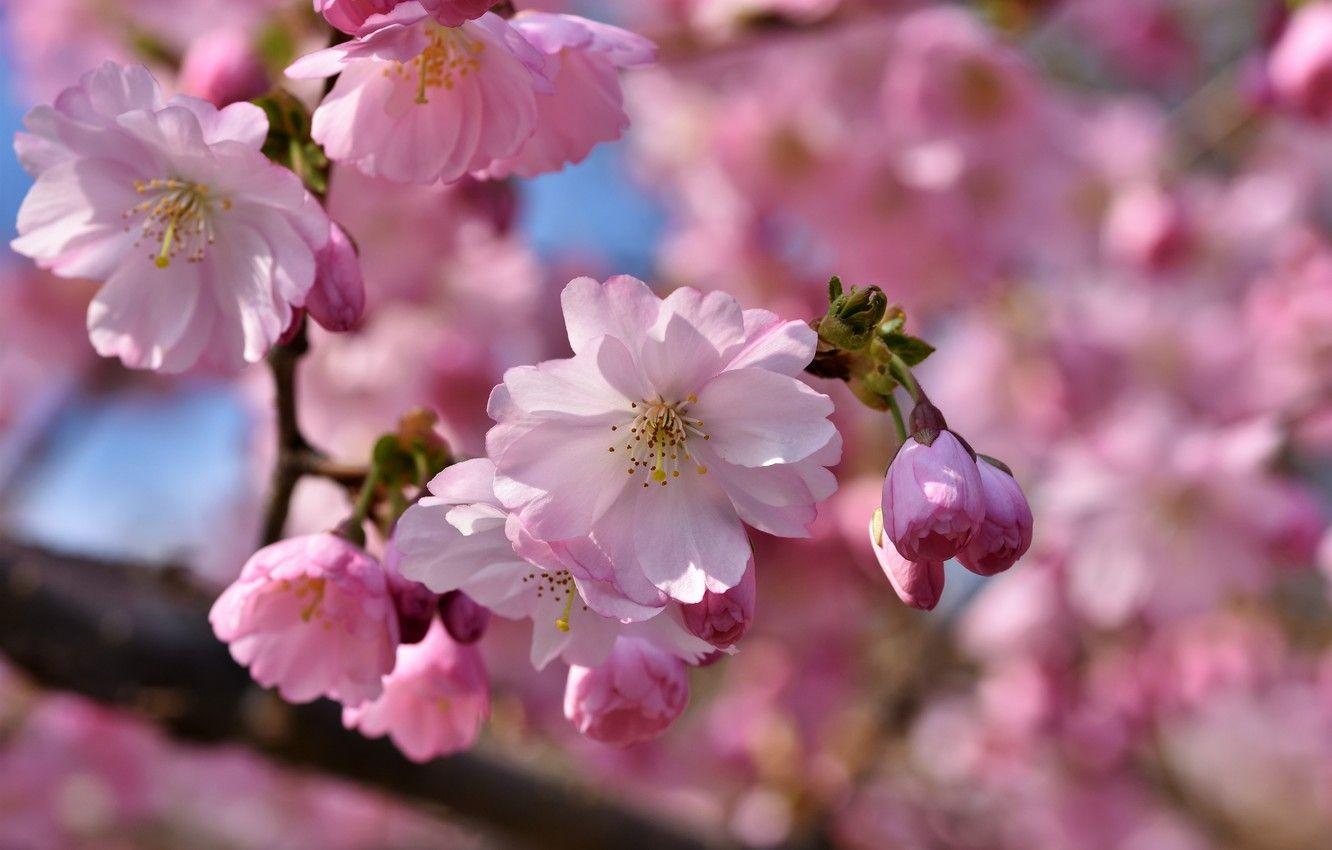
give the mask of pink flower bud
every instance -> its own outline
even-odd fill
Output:
[[[315,12],[322,15],[329,24],[346,33],[356,35],[371,16],[387,14],[407,0],[314,0],[313,4]],[[493,4],[493,0],[417,0],[423,8],[443,26],[456,27],[469,20],[479,17],[487,12]]]
[[[219,108],[257,97],[268,90],[270,83],[267,72],[248,33],[237,29],[224,29],[197,38],[192,42],[183,59],[179,79],[180,92],[209,101]]]
[[[985,518],[968,544],[958,555],[958,559],[966,568],[979,575],[990,576],[1007,570],[1025,554],[1031,543],[1033,527],[1033,515],[1021,488],[1011,474],[982,458],[977,464],[982,483],[985,505]]]
[[[489,609],[477,603],[464,593],[455,590],[442,595],[438,601],[438,607],[442,622],[451,637],[460,644],[472,644],[480,640],[487,630],[490,621],[491,613]]]
[[[322,15],[330,25],[346,33],[355,35],[370,16],[389,13],[401,0],[314,0],[313,7],[315,12]]]
[[[979,471],[970,453],[951,431],[941,430],[929,445],[909,436],[890,465],[882,491],[883,524],[888,535],[901,555],[908,561],[943,561],[954,556],[966,545],[984,517],[984,501]]]
[[[877,508],[870,523],[870,535],[871,545],[882,569],[899,598],[910,607],[928,611],[934,608],[941,597],[945,582],[945,574],[942,561],[908,561],[896,549],[884,546],[883,511]]]
[[[401,644],[415,644],[424,639],[432,622],[439,597],[422,584],[391,575],[390,582],[398,618]]]
[[[619,637],[606,661],[592,669],[575,665],[570,668],[564,702],[565,715],[583,735],[600,742],[622,747],[656,738],[682,713],[688,701],[689,689],[687,671],[684,662],[640,638]]]
[[[306,298],[305,309],[314,320],[329,331],[344,332],[355,327],[363,315],[366,297],[365,286],[358,255],[354,246],[344,230],[335,223],[331,223],[329,242],[317,253],[317,269],[315,281]]]
[[[701,602],[681,605],[681,611],[684,623],[689,632],[719,648],[727,648],[739,642],[753,621],[756,594],[755,566],[752,556],[739,585],[721,593],[706,591]]]
[[[374,701],[343,709],[343,723],[348,728],[355,728],[368,737],[388,736],[410,760],[421,762],[466,749],[474,742],[490,711],[489,683],[484,663],[475,647],[463,646],[451,641],[441,624],[435,623],[421,643],[399,647],[396,667],[383,681],[383,694]]]
[[[1269,75],[1275,95],[1285,105],[1315,120],[1324,121],[1332,119],[1332,2],[1312,2],[1301,7],[1291,18],[1283,34],[1273,49],[1269,62]]]
[[[345,539],[329,533],[293,537],[261,549],[244,566],[240,576],[216,601],[208,617],[218,638],[228,644],[235,661],[250,668],[251,676],[264,687],[275,687],[288,702],[302,703],[324,695],[352,706],[374,698],[382,692],[381,678],[393,669],[399,634],[393,601],[383,569],[375,559]]]

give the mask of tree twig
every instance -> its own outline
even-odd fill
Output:
[[[418,802],[445,806],[453,815],[508,838],[544,850],[727,850],[731,845],[677,830],[562,777],[545,776],[496,753],[468,753],[417,765],[405,759],[385,740],[370,740],[342,728],[338,706],[328,702],[289,706],[254,684],[213,635],[206,618],[212,595],[195,585],[189,572],[65,556],[0,539],[0,651],[42,685],[71,690],[151,719],[173,735],[193,742],[238,742],[289,765],[347,778]]]

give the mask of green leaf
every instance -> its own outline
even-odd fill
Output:
[[[277,24],[273,24],[266,27],[260,34],[257,45],[260,54],[266,67],[273,69],[283,69],[292,63],[295,58],[296,45],[291,33],[286,27]]]
[[[936,350],[933,346],[921,339],[898,331],[890,331],[881,337],[889,350],[903,360],[910,367],[915,367],[924,361]]]

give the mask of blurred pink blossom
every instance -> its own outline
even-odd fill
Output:
[[[384,677],[382,694],[370,701],[343,708],[343,723],[369,737],[388,735],[402,752],[414,761],[422,762],[470,748],[490,712],[489,682],[484,664],[476,647],[460,645],[450,638],[440,623],[435,622],[422,642],[399,647],[393,672]]]
[[[269,88],[268,74],[251,35],[242,29],[219,29],[195,40],[183,58],[178,83],[181,93],[205,99],[221,109],[235,102],[250,100],[264,94]]]

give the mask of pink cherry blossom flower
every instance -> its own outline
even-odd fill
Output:
[[[536,96],[538,117],[535,131],[515,156],[494,162],[486,171],[494,179],[511,175],[530,177],[582,161],[597,143],[618,139],[629,124],[617,73],[618,69],[643,66],[655,61],[656,49],[652,42],[626,30],[571,15],[522,12],[510,24],[547,57],[548,75],[553,81],[554,91]]]
[[[913,437],[908,438],[892,461],[883,486],[883,524],[888,535],[903,558],[909,561],[941,562],[957,554],[968,542],[985,517],[985,504],[980,474],[976,463],[958,438],[949,430],[941,430],[929,445]]]
[[[183,59],[178,83],[180,92],[206,100],[221,108],[237,102],[253,99],[269,89],[268,75],[251,35],[243,29],[220,29],[201,36],[191,44]]]
[[[1008,569],[1025,554],[1031,543],[1033,527],[1033,515],[1023,492],[1011,473],[981,458],[977,463],[985,505],[985,517],[968,544],[958,554],[958,560],[969,570],[983,576],[991,576]]]
[[[1270,56],[1268,68],[1269,77],[1277,98],[1284,104],[1315,120],[1323,121],[1332,119],[1332,2],[1313,2],[1301,6],[1291,18]]]
[[[382,691],[381,678],[392,670],[399,634],[393,600],[381,565],[360,548],[334,534],[322,533],[288,539],[261,549],[244,565],[240,577],[217,599],[208,617],[218,638],[230,645],[231,654],[263,687],[275,687],[288,702],[303,703],[324,695],[352,706],[377,697]]]
[[[313,115],[312,134],[332,160],[351,163],[366,174],[401,182],[452,182],[517,153],[537,127],[536,95],[551,86],[544,74],[544,57],[503,19],[491,13],[453,28],[438,25],[418,3],[403,3],[384,16],[372,18],[356,39],[303,57],[286,70],[288,76],[299,79],[338,76],[337,83]]]
[[[199,363],[232,369],[261,360],[284,331],[315,280],[315,254],[330,238],[327,216],[294,174],[271,163],[260,151],[268,124],[260,108],[241,102],[220,111],[205,101],[180,95],[163,105],[156,83],[143,67],[106,64],[66,91],[51,106],[32,109],[16,145],[22,164],[37,179],[20,210],[14,249],[63,277],[85,277],[106,282],[88,308],[88,325],[93,346],[102,356],[118,356],[127,366],[179,373]]]
[[[490,10],[494,3],[489,0],[340,0],[339,0],[314,0],[314,11],[321,14],[330,25],[351,35],[357,35],[371,17],[378,15],[385,15],[401,5],[419,5],[444,27],[456,27],[468,20],[478,18]]]
[[[884,540],[884,517],[882,509],[876,509],[870,524],[870,536],[871,546],[885,575],[900,599],[911,607],[928,611],[936,606],[942,594],[945,581],[944,563],[939,560],[923,560],[911,561],[902,556],[897,549],[886,546]]]
[[[652,739],[660,735],[683,711],[688,701],[689,689],[686,667],[681,661],[659,650],[649,642],[633,638],[620,638],[605,662],[593,668],[574,666],[570,668],[564,700],[564,714],[582,734],[596,741],[622,747]]]
[[[754,563],[752,557],[740,583],[736,586],[720,593],[707,590],[701,602],[680,606],[685,627],[693,634],[719,648],[726,648],[737,644],[753,622],[756,598],[756,583]]]
[[[365,310],[366,292],[359,258],[355,247],[341,226],[332,222],[328,244],[317,253],[317,272],[315,282],[306,299],[305,307],[311,318],[329,331],[342,332],[350,330],[358,324]]]
[[[422,642],[398,648],[396,667],[383,679],[383,693],[377,699],[343,709],[343,724],[373,738],[387,735],[409,759],[420,763],[469,748],[475,741],[490,711],[489,681],[483,660],[475,647],[462,645],[451,640],[441,624],[435,622]]]
[[[839,459],[842,440],[829,419],[833,402],[796,378],[812,357],[816,336],[803,322],[784,322],[765,310],[743,311],[730,295],[681,289],[662,300],[640,281],[622,276],[601,284],[586,278],[571,281],[561,296],[574,357],[510,370],[491,398],[490,413],[497,423],[487,437],[488,453],[496,464],[495,494],[535,539],[551,542],[590,535],[610,558],[616,585],[631,596],[651,585],[684,604],[701,601],[706,590],[723,591],[740,583],[751,554],[744,523],[779,536],[806,537],[818,503],[833,493],[837,483],[827,468]]]
[[[613,582],[595,577],[584,562],[601,549],[590,539],[562,541],[552,544],[534,540],[494,495],[495,467],[488,459],[476,459],[452,466],[429,483],[431,495],[410,508],[397,523],[394,540],[403,574],[442,594],[458,590],[502,617],[533,620],[531,662],[541,669],[557,656],[572,664],[595,666],[606,658],[619,635],[639,636],[694,664],[714,649],[711,645],[689,633],[664,598],[649,606],[627,598]]]

